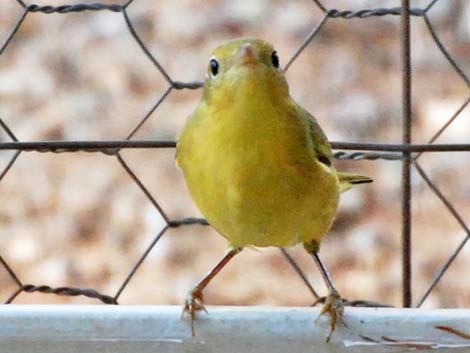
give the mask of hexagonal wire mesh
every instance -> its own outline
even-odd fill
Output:
[[[401,144],[331,142],[332,146],[335,150],[335,158],[345,160],[379,160],[402,161],[402,200],[403,306],[412,307],[411,278],[411,202],[412,198],[410,176],[413,167],[464,230],[465,236],[431,280],[427,288],[413,306],[420,307],[460,253],[470,237],[470,231],[463,218],[437,185],[433,183],[419,162],[419,158],[426,152],[443,152],[470,151],[470,144],[435,144],[436,139],[456,120],[459,115],[470,103],[470,80],[453,58],[438,36],[427,14],[438,0],[432,0],[424,8],[408,8],[408,1],[402,1],[405,5],[403,14],[401,7],[343,11],[327,8],[318,0],[314,0],[315,5],[323,15],[319,23],[304,40],[284,67],[285,72],[325,27],[328,23],[336,19],[363,19],[382,16],[402,16],[401,32],[403,93],[402,97],[403,113],[403,138]],[[123,140],[77,141],[45,141],[21,142],[12,130],[0,116],[0,126],[12,142],[0,142],[0,150],[15,151],[0,175],[0,182],[14,165],[20,155],[29,151],[48,153],[76,152],[81,151],[100,153],[116,158],[123,169],[160,214],[165,224],[129,272],[116,291],[110,296],[93,289],[69,287],[51,287],[46,285],[28,284],[23,282],[10,264],[0,254],[0,261],[17,287],[16,291],[9,296],[5,303],[12,303],[21,292],[37,292],[68,296],[84,296],[97,299],[106,304],[116,304],[136,272],[160,239],[169,229],[198,224],[209,225],[204,219],[194,218],[171,219],[163,208],[122,156],[123,149],[145,149],[174,148],[177,142],[170,140],[143,140],[133,139],[138,131],[174,90],[193,89],[201,88],[203,82],[182,82],[174,80],[151,52],[137,31],[128,13],[128,9],[134,1],[130,0],[123,4],[96,3],[54,6],[28,5],[21,0],[15,0],[23,12],[9,33],[0,50],[0,57],[16,35],[27,17],[33,13],[51,14],[88,13],[92,11],[110,11],[122,14],[130,34],[145,55],[166,81],[167,87],[161,96],[140,121]],[[435,133],[426,144],[411,144],[411,81],[410,30],[409,26],[410,16],[422,18],[436,46],[467,87],[467,96],[464,102]],[[295,261],[284,248],[280,250],[306,284],[314,296],[318,296]],[[360,300],[350,304],[362,305],[369,303]]]

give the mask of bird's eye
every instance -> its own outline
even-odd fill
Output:
[[[271,55],[271,57],[272,63],[275,68],[279,68],[280,64],[278,55],[276,51],[273,51]]]
[[[217,75],[219,71],[219,63],[216,58],[212,58],[210,61],[209,66],[210,72],[212,77],[218,76]]]

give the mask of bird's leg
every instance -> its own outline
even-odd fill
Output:
[[[320,313],[319,317],[327,313],[331,314],[330,315],[330,331],[327,337],[326,341],[329,341],[338,321],[342,323],[347,326],[343,319],[343,314],[344,310],[343,301],[339,293],[336,289],[333,284],[330,276],[319,257],[318,253],[319,249],[319,245],[317,241],[303,245],[306,250],[312,257],[320,272],[329,292],[325,299],[324,304]]]
[[[285,248],[280,248],[281,252],[293,268],[294,270],[304,283],[315,298],[315,302],[314,306],[319,301],[324,298],[319,296],[307,278],[307,277],[296,261],[292,257]]]
[[[229,261],[237,254],[242,250],[242,248],[236,247],[231,247],[230,249],[211,271],[189,292],[187,297],[185,301],[183,310],[182,317],[186,316],[190,318],[191,324],[191,329],[192,335],[194,338],[194,322],[197,311],[203,310],[207,312],[204,305],[203,300],[203,291],[208,284]]]

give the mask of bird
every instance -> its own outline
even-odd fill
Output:
[[[177,142],[176,161],[181,170],[193,200],[210,225],[228,241],[225,254],[206,276],[189,292],[183,307],[183,316],[190,318],[193,337],[197,311],[205,310],[203,292],[209,283],[230,260],[245,248],[289,247],[300,243],[313,259],[320,272],[328,290],[320,315],[330,314],[330,331],[327,337],[328,342],[338,322],[343,322],[344,304],[319,256],[320,242],[332,225],[336,214],[341,193],[349,189],[354,185],[373,182],[371,178],[356,174],[337,171],[332,163],[333,155],[328,139],[315,118],[291,98],[287,81],[277,52],[271,44],[259,38],[239,38],[230,40],[217,47],[210,58],[204,83],[202,97],[194,111],[187,119]]]

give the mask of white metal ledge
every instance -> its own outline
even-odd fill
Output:
[[[346,308],[344,318],[349,327],[339,326],[329,343],[324,342],[328,332],[329,317],[325,316],[315,322],[319,308],[255,307],[208,307],[209,314],[200,313],[195,324],[196,337],[192,338],[189,323],[180,319],[181,306],[131,306],[5,305],[0,307],[0,353],[24,352],[73,353],[91,352],[112,353],[130,352],[134,353],[155,352],[172,353],[189,352],[222,353],[265,352],[312,353],[361,352],[470,352],[470,310],[450,309],[442,310]]]

